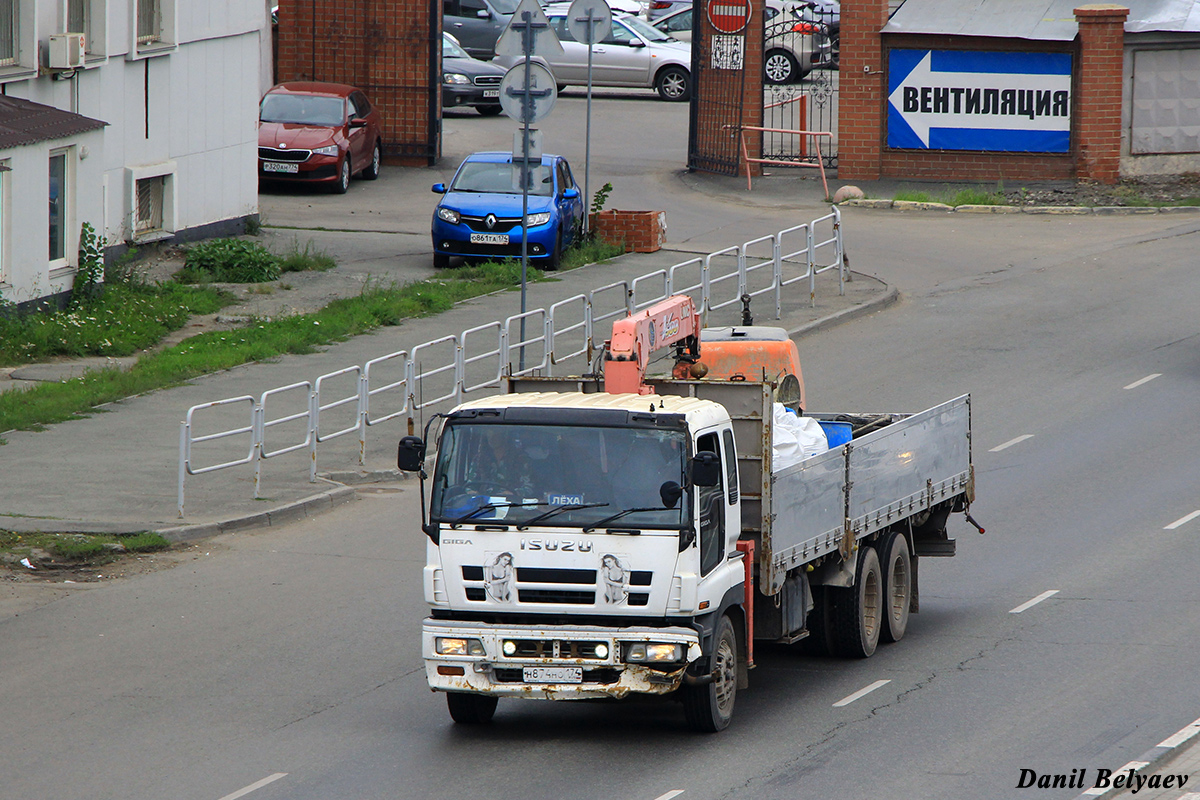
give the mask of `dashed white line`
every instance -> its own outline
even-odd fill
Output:
[[[657,800],[671,800],[676,797],[683,794],[684,790],[680,789],[676,789],[668,792],[654,799]]]
[[[1111,773],[1115,776],[1132,770],[1137,771],[1147,766],[1149,762],[1143,761],[1131,761]],[[1083,792],[1081,796],[1099,796],[1107,793],[1118,787],[1110,786],[1104,787],[1094,787]]]
[[[1125,390],[1136,388],[1158,377],[1161,377],[1161,373],[1155,373],[1147,376],[1124,387]]]
[[[850,704],[883,686],[891,682],[889,679],[885,679],[876,681],[860,690],[834,703],[832,707],[843,707]]]
[[[244,788],[227,795],[219,800],[235,800],[286,776],[288,773],[275,773]]]
[[[1198,719],[1159,744],[1158,747],[1163,747],[1174,748],[1188,741],[1200,733],[1200,719]]]
[[[998,452],[1028,439],[1033,438],[1033,434],[1024,434],[991,449],[990,452]]]
[[[1049,590],[1010,610],[1012,614],[1020,613],[1038,604],[1061,591],[1059,590]]]
[[[1164,530],[1173,530],[1178,528],[1198,517],[1200,517],[1200,510],[1197,510],[1179,519],[1164,527]]]

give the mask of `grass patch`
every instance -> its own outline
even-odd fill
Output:
[[[367,286],[359,296],[338,300],[314,313],[255,323],[230,331],[204,333],[158,352],[142,355],[130,370],[102,369],[59,383],[40,383],[30,388],[0,393],[0,430],[34,430],[91,413],[96,406],[154,390],[178,385],[199,376],[287,354],[307,354],[323,346],[411,318],[432,315],[450,309],[456,302],[520,285],[521,262],[509,260],[501,262],[490,262],[448,270],[436,278],[400,286]],[[562,269],[570,269],[607,258],[622,252],[620,248],[593,241],[565,252]],[[530,282],[544,279],[541,271],[531,267],[527,273]]]
[[[931,193],[926,191],[914,190],[903,190],[896,193],[893,199],[899,201],[930,202],[940,203],[954,207],[962,205],[1010,205],[1002,191],[990,191],[977,186],[958,189],[946,189],[940,192]]]
[[[209,287],[192,287],[169,282],[155,286],[118,283],[103,286],[98,297],[85,306],[57,312],[0,315],[0,366],[10,366],[36,362],[59,356],[127,356],[153,345],[170,332],[183,327],[191,316],[215,312],[232,301],[232,296]]]
[[[14,562],[44,552],[56,559],[78,565],[109,563],[124,554],[160,551],[170,548],[170,542],[155,531],[128,535],[37,532],[23,533],[0,530],[0,552],[8,556]]]
[[[281,259],[273,254],[258,242],[232,238],[223,238],[204,241],[186,249],[184,268],[176,276],[181,283],[261,283],[278,279],[281,273]]]
[[[301,249],[298,244],[294,243],[291,250],[280,258],[280,268],[283,273],[306,271],[326,271],[337,266],[335,259],[319,249],[312,246],[310,241]]]

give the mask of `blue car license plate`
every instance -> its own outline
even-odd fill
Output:
[[[484,244],[505,245],[509,244],[509,238],[508,234],[471,233],[469,239],[470,243],[475,244]]]

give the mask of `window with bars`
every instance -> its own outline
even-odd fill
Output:
[[[162,39],[162,17],[161,0],[137,0],[137,43],[142,44],[157,42]]]
[[[0,0],[0,67],[13,65],[17,64],[18,48],[17,44],[18,24],[18,0]]]
[[[155,176],[136,180],[135,184],[136,206],[134,212],[134,228],[135,236],[163,229],[163,205],[165,176]]]

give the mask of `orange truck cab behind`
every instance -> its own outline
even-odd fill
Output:
[[[786,375],[794,375],[799,385],[799,408],[805,407],[804,382],[797,347],[782,328],[763,326],[734,326],[728,327],[704,328],[701,332],[700,357],[696,364],[682,363],[676,366],[675,377],[714,380],[740,380],[767,381],[782,385]]]

